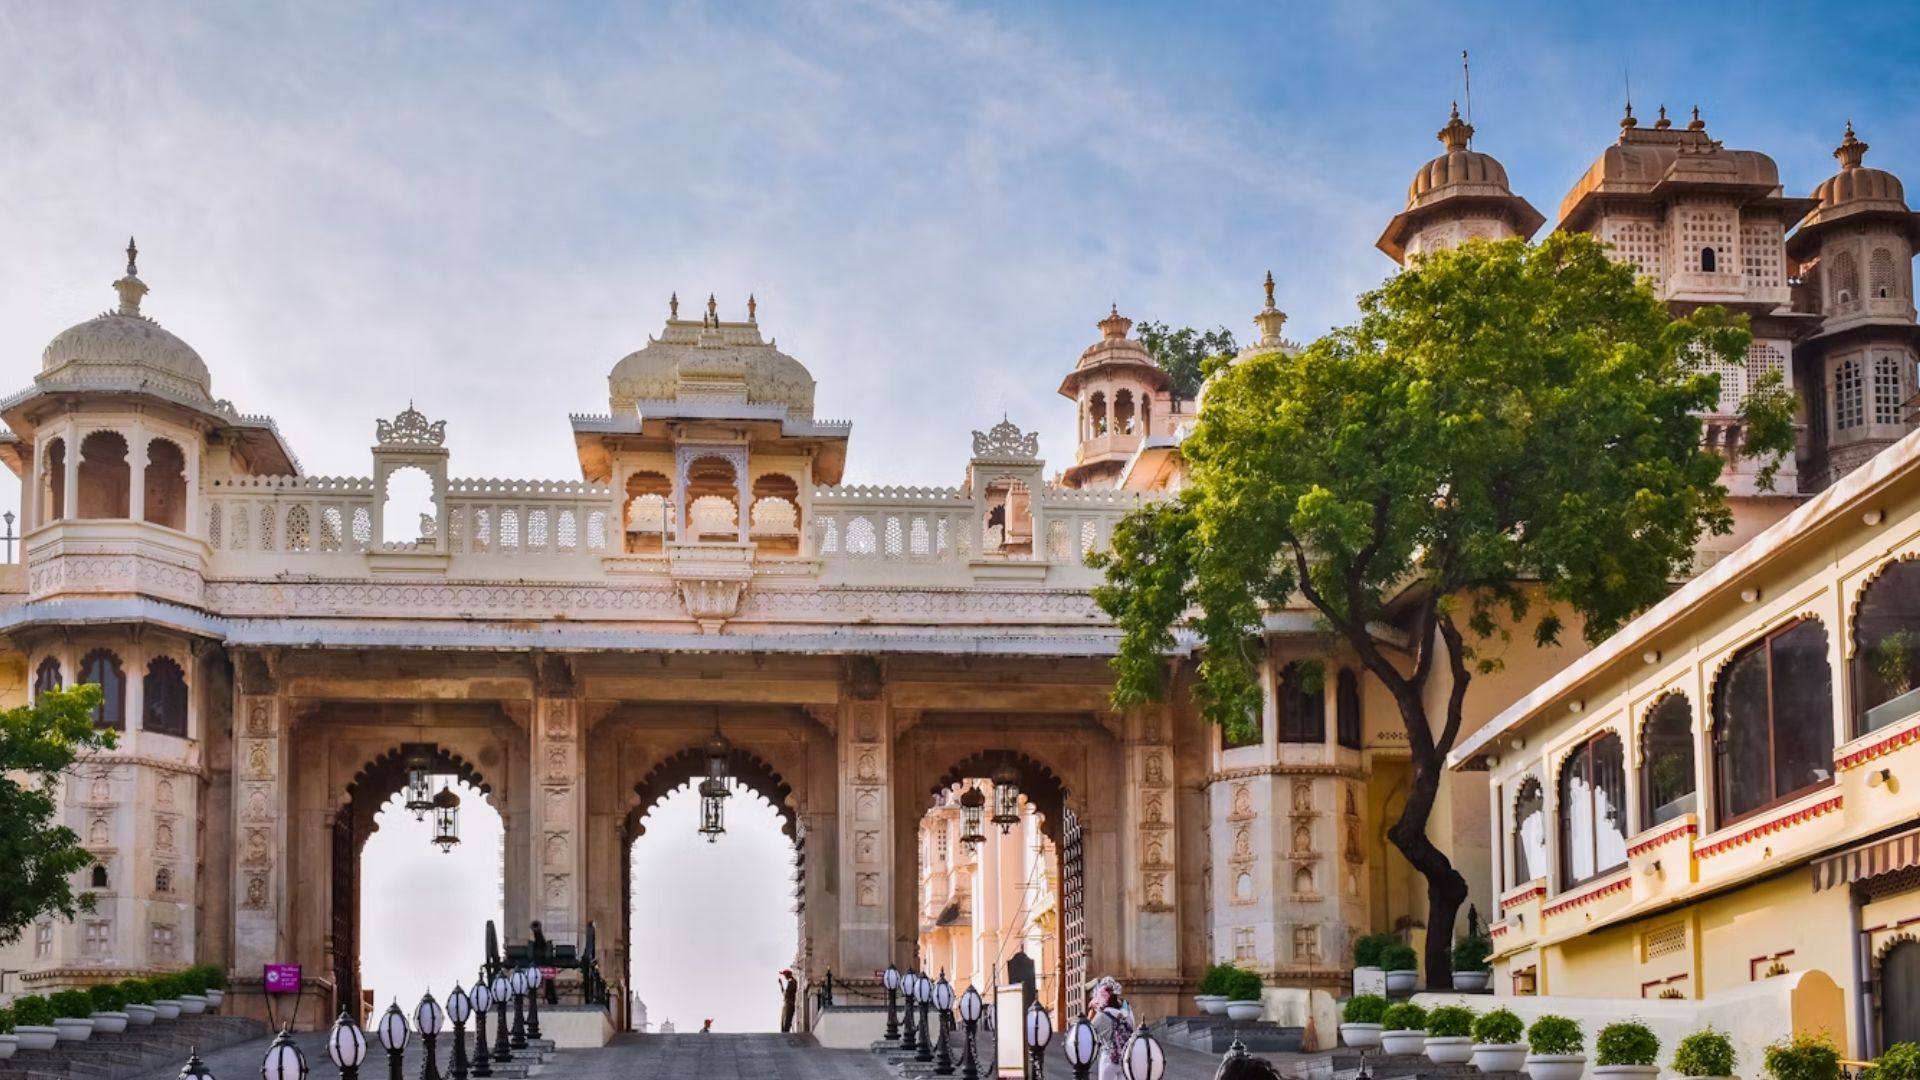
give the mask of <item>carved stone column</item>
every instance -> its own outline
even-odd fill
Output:
[[[912,930],[894,926],[896,839],[892,834],[894,766],[892,720],[876,660],[855,657],[842,684],[837,733],[839,752],[839,867],[840,953],[835,971],[864,975],[894,962],[910,962],[910,938],[896,939]]]
[[[583,879],[584,835],[584,768],[581,745],[583,715],[570,662],[561,655],[536,656],[536,695],[532,722],[531,849],[533,864],[529,882],[537,891],[530,911],[541,921],[548,938],[558,942],[576,941],[585,928]],[[526,933],[526,927],[512,927],[510,936],[517,939]]]
[[[287,941],[288,891],[286,887],[287,808],[290,791],[287,734],[290,721],[285,702],[279,695],[270,655],[247,651],[239,655],[234,744],[233,894],[237,900],[233,923],[232,967],[243,978],[258,978],[263,965],[288,959],[281,952]]]
[[[1178,892],[1173,871],[1177,863],[1175,768],[1168,721],[1162,706],[1133,711],[1125,718],[1128,783],[1121,804],[1130,866],[1135,880],[1129,883],[1125,927],[1131,970],[1135,978],[1179,976]]]

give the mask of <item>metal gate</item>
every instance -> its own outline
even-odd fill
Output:
[[[1906,941],[1893,946],[1882,958],[1880,974],[1881,988],[1880,998],[1882,1031],[1879,1045],[1884,1048],[1903,1042],[1920,1042],[1920,942]]]
[[[332,853],[331,956],[336,997],[335,1010],[347,1010],[350,1016],[360,1018],[360,981],[358,941],[359,895],[358,881],[359,859],[353,824],[353,807],[351,803],[337,810],[332,830]]]
[[[1062,953],[1065,979],[1065,1016],[1079,1016],[1084,1009],[1090,956],[1085,907],[1085,876],[1082,828],[1076,814],[1070,809],[1064,809],[1062,821],[1061,876]]]

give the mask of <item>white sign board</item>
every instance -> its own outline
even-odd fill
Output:
[[[1356,967],[1353,971],[1352,990],[1355,995],[1368,994],[1382,996],[1386,996],[1386,974],[1383,969],[1376,967]]]
[[[995,1018],[996,1075],[1003,1078],[1024,1076],[1025,1051],[1024,1042],[1024,1008],[1022,987],[1017,986],[997,988],[994,995]]]

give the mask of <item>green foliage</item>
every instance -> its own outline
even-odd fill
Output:
[[[1912,689],[1912,675],[1909,655],[1915,646],[1920,644],[1920,633],[1900,628],[1887,634],[1872,648],[1871,667],[1890,693],[1896,697]]]
[[[1383,996],[1371,994],[1360,994],[1350,998],[1344,1003],[1342,1017],[1344,1022],[1351,1023],[1380,1024],[1388,1008],[1388,1000]]]
[[[0,1007],[0,1035],[12,1033],[15,1026],[15,1016],[12,1008]]]
[[[1200,983],[1198,992],[1203,995],[1224,995],[1232,974],[1237,969],[1234,964],[1212,964],[1205,973]]]
[[[1194,398],[1205,375],[1219,358],[1233,356],[1238,350],[1233,334],[1223,326],[1203,333],[1190,328],[1170,329],[1165,323],[1143,322],[1137,325],[1138,337],[1155,363],[1170,377],[1173,396],[1190,400]]]
[[[93,1010],[99,1012],[115,1012],[124,1010],[127,1000],[123,991],[118,984],[99,984],[88,988],[87,993],[91,1001]]]
[[[1259,975],[1254,972],[1235,967],[1227,981],[1227,988],[1224,992],[1230,1001],[1262,1001],[1264,985]]]
[[[22,1026],[51,1026],[57,1014],[47,998],[37,995],[25,995],[15,999],[12,1004],[15,1024]]]
[[[46,914],[70,918],[93,907],[91,893],[74,894],[71,877],[95,862],[73,830],[58,824],[55,786],[61,774],[90,753],[115,746],[115,732],[94,729],[91,714],[102,698],[98,686],[84,685],[70,690],[41,692],[30,705],[0,711],[0,948],[16,941],[24,928]]]
[[[1463,1006],[1439,1006],[1427,1013],[1425,1029],[1429,1037],[1467,1037],[1471,1035],[1476,1018],[1473,1010]]]
[[[1384,1029],[1392,1031],[1425,1031],[1427,1017],[1426,1012],[1420,1005],[1409,1002],[1395,1004],[1387,1009],[1381,1021]]]
[[[69,989],[51,995],[49,1002],[57,1017],[61,1018],[80,1019],[88,1018],[96,1009],[89,994],[85,991]]]
[[[1381,960],[1386,949],[1401,942],[1397,935],[1385,933],[1364,935],[1356,940],[1353,947],[1355,967],[1383,967]]]
[[[224,969],[216,965],[208,964],[198,964],[185,969],[181,974],[185,977],[192,988],[189,992],[203,994],[210,990],[224,990],[226,983],[226,975]]]
[[[1473,1024],[1472,1034],[1477,1043],[1493,1045],[1509,1045],[1521,1042],[1525,1029],[1522,1020],[1509,1009],[1503,1007],[1494,1009],[1477,1017]]]
[[[1489,961],[1493,948],[1490,938],[1483,934],[1463,936],[1454,943],[1452,954],[1453,969],[1457,972],[1486,972],[1492,969]]]
[[[1417,970],[1418,955],[1412,946],[1403,942],[1395,941],[1381,951],[1380,966],[1389,971],[1402,971]]]
[[[1670,1068],[1681,1077],[1732,1077],[1736,1066],[1736,1052],[1730,1039],[1726,1034],[1710,1028],[1689,1034],[1677,1045]]]
[[[1539,1017],[1527,1030],[1527,1039],[1531,1053],[1538,1055],[1559,1055],[1578,1054],[1584,1052],[1584,1033],[1579,1023],[1566,1017],[1549,1014]]]
[[[1862,1080],[1920,1080],[1920,1044],[1904,1042],[1896,1044],[1884,1051],[1871,1068],[1862,1073]]]
[[[1823,1035],[1795,1035],[1790,1039],[1772,1044],[1765,1050],[1764,1064],[1766,1073],[1775,1080],[1839,1080],[1841,1074],[1839,1053],[1830,1039]]]
[[[130,1004],[150,1005],[155,999],[154,989],[149,980],[136,978],[122,981],[119,985],[125,1001]]]
[[[1659,1040],[1652,1030],[1643,1024],[1631,1021],[1609,1023],[1598,1032],[1595,1043],[1596,1063],[1601,1066],[1619,1065],[1652,1066],[1656,1063],[1660,1048]]]
[[[177,972],[151,976],[148,981],[156,1000],[173,1000],[190,991],[186,989],[185,982]]]

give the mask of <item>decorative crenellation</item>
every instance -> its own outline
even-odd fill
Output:
[[[391,421],[376,420],[376,436],[378,449],[416,450],[442,447],[445,440],[446,421],[429,421],[411,403]]]
[[[985,432],[972,431],[972,451],[974,458],[998,461],[1031,462],[1039,458],[1039,438],[1037,432],[1025,432],[1008,419],[1004,419]]]

